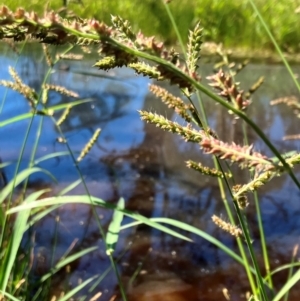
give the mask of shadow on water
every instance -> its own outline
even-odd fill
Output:
[[[88,68],[94,63],[93,59],[71,63],[68,68],[56,68],[51,76],[51,83],[64,86],[77,92],[82,97],[92,98],[92,101],[73,108],[62,129],[75,154],[79,153],[97,127],[103,129],[98,141],[89,154],[80,164],[80,168],[86,179],[90,193],[107,201],[114,202],[121,196],[125,198],[127,208],[150,217],[168,217],[182,221],[208,232],[232,248],[236,248],[234,240],[215,227],[211,220],[211,214],[226,216],[219,192],[217,181],[208,179],[187,168],[184,161],[192,159],[212,164],[207,156],[202,155],[197,145],[184,143],[180,138],[141,121],[137,110],[144,109],[154,111],[182,123],[183,121],[147,91],[149,80],[135,75],[129,69],[117,69],[106,73]],[[232,300],[240,300],[242,295],[249,289],[247,279],[242,268],[214,246],[197,236],[186,233],[195,243],[188,243],[144,226],[125,230],[121,233],[117,254],[123,254],[119,266],[130,300],[223,300],[222,288],[227,288],[232,294]],[[81,205],[68,205],[60,208],[36,224],[26,235],[24,243],[34,240],[34,262],[32,272],[33,279],[39,279],[50,267],[51,261],[56,262],[70,248],[75,251],[96,245],[99,250],[76,261],[52,279],[53,295],[69,289],[90,276],[103,273],[110,265],[91,208]],[[266,82],[254,97],[249,114],[272,140],[275,145],[283,152],[299,148],[299,142],[283,142],[281,138],[285,133],[296,134],[299,128],[299,121],[293,117],[289,109],[282,107],[269,107],[270,100],[296,93],[283,66],[250,65],[237,77],[247,89],[261,76],[266,76]],[[260,197],[266,234],[271,251],[272,268],[290,260],[294,245],[299,243],[300,222],[298,218],[300,211],[299,194],[287,176],[272,181],[261,190]],[[40,174],[32,176],[29,183],[30,189],[36,190],[50,186],[53,194],[78,178],[70,157],[64,156],[42,162],[40,166],[50,171],[58,179],[58,184],[54,184]],[[29,121],[25,120],[0,129],[2,162],[14,162],[3,170],[7,179],[12,179],[22,143]],[[222,140],[229,141],[242,141],[242,129],[240,121],[233,123],[225,110],[204,98],[211,127],[215,129]],[[17,70],[30,86],[39,89],[47,69],[42,60],[42,54],[35,50],[36,46],[30,45],[18,63]],[[45,119],[43,132],[38,149],[37,158],[52,152],[66,151],[65,145],[58,142],[59,135],[50,119]],[[14,91],[9,91],[1,116],[1,121],[28,111],[28,103]],[[116,279],[111,272],[95,290],[104,292],[100,300],[108,300],[118,291]],[[15,63],[9,53],[1,56],[1,79],[8,79],[8,66]],[[34,129],[30,134],[22,162],[22,169],[28,164],[36,133]],[[102,209],[96,209],[106,229],[112,213]],[[51,92],[49,102],[55,104],[69,102],[66,97]],[[249,129],[250,140],[258,149],[271,154]],[[246,214],[256,227],[254,206],[250,204]],[[212,72],[212,64],[200,66],[203,78]],[[259,251],[258,229],[253,228],[254,244]],[[242,183],[248,182],[248,176],[241,172],[238,179]],[[78,194],[84,193],[83,187],[79,186],[71,193]],[[140,271],[133,282],[131,276]],[[167,88],[178,94],[172,86]],[[0,87],[0,95],[6,90]]]

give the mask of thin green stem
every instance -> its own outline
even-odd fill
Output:
[[[111,263],[112,266],[115,273],[116,274],[119,285],[120,292],[122,297],[123,301],[127,301],[127,298],[124,287],[123,288],[122,280],[115,261],[113,257],[111,256],[113,255],[109,255],[109,256]]]
[[[251,259],[254,267],[256,271],[257,280],[259,285],[261,296],[263,300],[268,301],[267,295],[265,290],[265,286],[263,280],[255,254],[252,244],[251,239],[249,235],[247,226],[244,220],[243,214],[242,214],[240,209],[236,201],[234,199],[234,204],[241,227],[247,244]]]
[[[251,272],[250,265],[247,258],[244,246],[241,239],[239,238],[238,237],[237,241],[240,253],[245,263],[244,267],[251,287],[252,292],[256,297],[257,293],[256,285],[253,278],[253,274]],[[220,188],[221,195],[225,208],[231,224],[235,225],[236,223],[234,219],[233,214],[226,197],[224,186],[222,179],[218,178],[219,190]],[[218,158],[214,156],[213,160],[218,169],[222,171],[224,178],[224,180],[228,190],[232,197],[232,192],[229,184],[225,174]],[[257,274],[260,271],[256,271]]]
[[[262,217],[259,200],[257,191],[254,191],[254,198],[256,213],[260,236],[260,241],[262,249],[263,256],[265,267],[267,277],[270,288],[273,289],[273,283],[272,278],[270,274],[271,270],[270,265],[266,241],[262,219]],[[243,131],[244,141],[245,145],[249,145],[247,131],[244,121],[242,125]],[[250,172],[251,176],[253,176],[253,172]]]
[[[185,57],[186,57],[186,53],[184,44],[180,33],[176,22],[174,19],[173,15],[169,7],[169,4],[166,3],[166,1],[162,0],[162,2],[166,10],[173,27],[173,28],[175,32],[181,48],[181,50]]]
[[[257,260],[255,254],[252,244],[252,242],[248,229],[247,225],[245,222],[244,217],[234,197],[230,188],[230,186],[226,177],[224,177],[224,180],[232,199],[239,222],[240,227],[241,226],[246,242],[250,255],[256,274],[258,284],[261,295],[264,301],[268,301],[267,294],[266,296],[264,281],[262,276],[261,275]],[[250,273],[250,269],[248,272],[247,268],[250,268],[246,266],[247,274]],[[255,296],[256,294],[255,289],[254,292]]]
[[[242,243],[241,238],[237,240],[240,252],[245,264],[244,265],[246,272],[253,294],[256,295],[256,291],[257,291],[255,283],[250,268],[243,244]],[[198,119],[199,120],[195,120],[198,125],[203,128],[206,132],[208,128],[208,120],[201,96],[199,91],[197,89],[196,94],[201,113],[202,120],[200,120],[200,115]],[[229,205],[227,200],[223,182],[219,177],[218,180],[218,185],[220,190],[220,194],[224,204],[226,211],[231,223],[235,224],[233,213]],[[185,58],[187,57],[186,52],[185,46],[183,44],[182,39],[175,21],[171,12],[168,5],[163,1],[174,29],[180,42],[181,48]],[[226,176],[220,163],[219,159],[215,156],[213,156],[213,160],[215,168],[222,171],[224,178]],[[184,90],[183,92],[189,100],[193,106],[196,112],[198,112],[194,104],[189,95],[187,95]],[[229,184],[227,189],[230,189]]]
[[[6,232],[5,227],[6,229],[7,223],[7,219],[8,219],[7,215],[4,215],[4,219],[2,223],[2,231],[0,231],[0,246],[2,246],[3,245],[4,235]],[[0,110],[0,114],[1,114],[7,97],[8,89],[9,88],[6,88],[1,102]],[[14,65],[14,69],[17,65],[21,54],[22,53],[27,42],[27,40],[25,40],[22,44],[22,46],[20,50],[20,53],[16,59]],[[8,208],[11,201],[12,193],[11,196],[9,199],[8,204]],[[15,177],[14,178],[15,180]]]
[[[296,86],[299,92],[300,92],[300,85],[295,76],[294,73],[291,68],[282,51],[281,51],[280,47],[276,41],[275,37],[274,37],[265,21],[264,20],[253,0],[248,0],[256,14],[259,20],[263,26],[265,30],[273,44],[281,59],[290,75]]]
[[[291,261],[291,265],[288,271],[288,275],[286,283],[288,283],[292,277],[294,268],[293,263],[294,265],[297,254],[299,246],[300,245],[295,245],[293,252]],[[284,300],[282,301],[288,301],[289,293],[289,291],[287,291],[284,297]]]
[[[100,235],[104,238],[106,237],[105,232],[101,224],[101,222],[98,215],[96,210],[96,206],[90,194],[85,180],[82,174],[77,161],[71,148],[63,132],[62,131],[60,126],[58,126],[54,118],[51,115],[51,118],[56,127],[59,134],[63,139],[75,167],[83,185],[86,195],[89,197],[92,210],[93,214],[95,217],[100,233]],[[124,288],[123,288],[119,273],[118,272],[116,265],[112,256],[109,256],[114,271],[118,280],[123,300],[126,301],[126,296]],[[108,249],[107,243],[105,239],[103,239],[105,250],[109,250]]]

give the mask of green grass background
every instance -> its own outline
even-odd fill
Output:
[[[174,16],[183,37],[187,37],[188,31],[200,19],[205,30],[205,40],[223,44],[228,47],[244,47],[260,49],[272,49],[272,46],[261,25],[256,18],[255,14],[249,4],[247,0],[172,0],[169,6]],[[91,18],[93,17],[104,21],[110,23],[110,15],[118,15],[130,21],[134,30],[141,29],[146,35],[155,35],[170,43],[176,43],[176,36],[169,21],[161,0],[82,0],[81,4],[74,1],[67,2],[67,8],[81,17]],[[300,0],[256,0],[255,2],[266,21],[272,33],[283,50],[296,53],[299,49],[300,35],[300,14],[296,12],[300,5]],[[14,0],[5,0],[4,3],[12,9],[21,6],[27,9],[33,9],[42,13],[46,7],[57,10],[64,5],[64,0],[51,0],[47,2],[36,0],[32,1]]]

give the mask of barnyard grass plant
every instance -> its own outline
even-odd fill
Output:
[[[212,219],[216,225],[237,239],[240,254],[235,253],[219,241],[199,229],[175,220],[164,218],[147,218],[124,209],[124,199],[115,206],[90,195],[87,187],[85,196],[60,196],[42,198],[44,191],[38,191],[28,196],[24,195],[18,206],[12,204],[12,191],[17,184],[25,181],[24,189],[26,190],[26,179],[34,172],[47,172],[34,166],[35,152],[34,148],[30,165],[24,172],[17,169],[15,177],[1,192],[1,203],[9,199],[8,204],[1,212],[2,234],[0,246],[3,248],[0,275],[0,286],[2,297],[13,299],[16,294],[22,283],[22,277],[16,282],[12,273],[22,237],[32,221],[31,217],[42,213],[42,208],[51,206],[49,212],[58,206],[69,203],[80,203],[103,207],[115,211],[107,235],[98,221],[101,237],[106,237],[105,246],[113,268],[119,281],[122,298],[127,300],[113,255],[119,232],[123,229],[143,223],[185,240],[190,240],[183,235],[165,226],[167,224],[199,235],[217,246],[245,267],[251,289],[249,300],[279,301],[300,278],[300,272],[291,273],[287,283],[279,290],[273,286],[272,276],[275,271],[270,271],[262,224],[259,225],[264,252],[265,272],[259,267],[257,255],[253,247],[251,233],[244,211],[248,204],[248,193],[255,193],[275,177],[288,173],[299,190],[300,184],[293,171],[294,166],[300,163],[300,154],[296,152],[287,155],[281,154],[264,133],[247,114],[247,109],[251,104],[251,96],[263,82],[262,77],[249,88],[249,92],[244,92],[236,81],[234,76],[247,65],[243,64],[234,70],[225,53],[219,50],[222,61],[215,73],[208,77],[209,86],[204,85],[201,81],[198,64],[200,57],[203,31],[199,22],[190,32],[186,49],[183,59],[174,49],[170,49],[153,37],[147,37],[142,32],[134,33],[128,21],[118,16],[112,16],[112,27],[94,19],[65,19],[53,12],[46,12],[42,18],[34,12],[28,12],[21,8],[13,12],[3,5],[0,9],[0,38],[21,41],[30,38],[47,45],[71,45],[65,53],[58,54],[54,61],[48,50],[48,46],[43,46],[46,60],[50,71],[57,61],[62,58],[73,59],[83,58],[69,53],[74,45],[86,46],[95,45],[99,48],[99,59],[93,66],[105,70],[123,66],[134,69],[138,74],[175,85],[181,89],[183,98],[176,97],[164,89],[151,84],[149,90],[186,121],[184,126],[153,112],[139,111],[142,119],[164,130],[181,136],[185,141],[197,144],[200,150],[214,158],[215,168],[204,166],[202,162],[187,161],[187,166],[205,175],[218,178],[223,201],[227,210],[229,222],[214,215]],[[84,183],[78,164],[90,150],[100,134],[100,129],[96,131],[77,159],[64,136],[60,126],[68,116],[73,105],[80,105],[84,100],[64,105],[47,107],[47,95],[50,90],[75,98],[77,94],[62,87],[49,85],[46,76],[40,94],[24,83],[12,67],[10,73],[13,81],[1,81],[0,84],[21,93],[28,102],[31,110],[27,115],[18,118],[33,118],[39,114],[52,119],[67,146],[69,153],[78,172],[80,180]],[[209,127],[205,112],[202,107],[200,113],[193,97],[203,93],[228,110],[228,119],[240,119],[258,135],[275,156],[268,157],[247,143],[243,145],[220,140],[217,133]],[[233,164],[242,169],[249,170],[252,179],[247,183],[234,183],[235,175],[229,168]],[[4,243],[6,238],[4,230],[11,215],[18,212],[17,218],[14,222],[13,235],[7,247]],[[121,226],[123,215],[130,216],[135,222]],[[65,109],[58,121],[53,117],[54,111]],[[82,283],[76,291],[95,280],[96,276]],[[281,101],[294,107],[298,106],[297,102]],[[225,187],[231,199],[227,201],[224,195]],[[294,260],[284,268],[291,269],[295,265]],[[232,202],[234,210],[230,209],[227,202]],[[14,121],[7,121],[0,124],[4,126]],[[63,299],[76,292],[70,291]],[[256,213],[260,216],[259,205]],[[41,120],[39,131],[43,128]],[[21,301],[27,299],[20,296]],[[35,146],[39,143],[37,138]]]

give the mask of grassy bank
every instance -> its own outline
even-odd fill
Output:
[[[272,49],[272,46],[261,25],[257,20],[254,12],[247,0],[236,1],[230,0],[185,0],[179,1],[173,0],[169,5],[172,12],[183,37],[186,37],[189,29],[200,19],[205,30],[205,40],[218,43],[222,42],[226,47],[235,47],[235,46],[260,49]],[[176,42],[176,36],[169,21],[161,0],[125,0],[121,1],[117,0],[75,0],[67,4],[69,10],[82,17],[94,17],[109,23],[111,14],[115,15],[119,15],[131,21],[137,31],[139,27],[145,34],[159,36],[163,39],[171,43]],[[297,11],[300,6],[300,0],[256,0],[255,2],[282,49],[288,52],[297,52],[299,48],[300,34],[299,29],[299,16]],[[12,9],[22,6],[28,9],[33,9],[42,13],[46,6],[45,2],[37,1],[32,1],[26,2],[19,0],[9,0],[4,2]],[[56,10],[60,9],[63,5],[63,0],[50,0],[48,6],[50,8]]]

